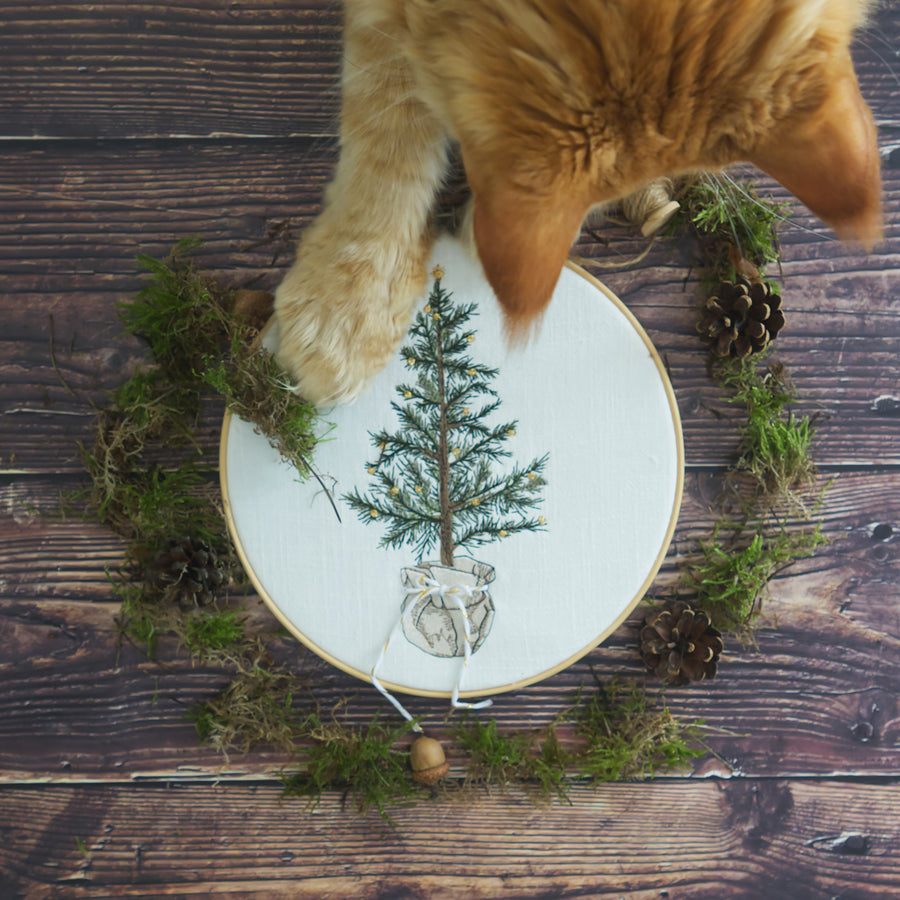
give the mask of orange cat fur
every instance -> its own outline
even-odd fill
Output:
[[[303,234],[296,261],[276,293],[281,360],[297,379],[300,392],[318,404],[351,400],[389,359],[403,335],[426,276],[425,266],[432,244],[431,206],[445,170],[450,142],[458,143],[473,193],[472,225],[475,247],[514,334],[523,332],[547,304],[583,217],[592,205],[625,197],[657,177],[751,161],[778,180],[842,236],[870,245],[880,237],[880,174],[874,124],[858,89],[848,46],[867,9],[866,0],[346,0],[341,156],[320,217]]]

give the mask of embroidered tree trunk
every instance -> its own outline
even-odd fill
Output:
[[[440,406],[438,453],[439,483],[440,536],[441,561],[443,565],[452,568],[454,553],[453,530],[453,512],[450,494],[450,468],[449,455],[447,395],[442,342],[443,336],[440,321],[437,326],[435,347],[437,363],[437,376]]]

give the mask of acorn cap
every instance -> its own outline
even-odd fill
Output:
[[[432,738],[422,735],[415,740],[410,749],[410,762],[413,772],[413,780],[426,785],[434,785],[445,776],[450,769],[440,742]]]

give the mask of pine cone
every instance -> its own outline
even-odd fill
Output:
[[[224,581],[222,570],[218,567],[216,554],[208,545],[196,538],[186,537],[170,540],[166,548],[156,554],[149,568],[149,579],[162,593],[161,601],[176,603],[184,608],[206,605],[214,601],[217,590]]]
[[[641,655],[648,668],[658,676],[673,684],[678,685],[714,677],[717,670],[717,661],[724,647],[720,632],[712,626],[708,615],[702,611],[697,611],[684,601],[675,601],[648,615],[640,632],[640,643]]]
[[[736,282],[722,282],[714,295],[707,300],[697,324],[697,331],[713,344],[714,353],[721,357],[732,355],[742,358],[763,350],[778,334],[786,323],[781,307],[781,296],[772,292],[770,286],[762,282],[751,282],[742,277]]]

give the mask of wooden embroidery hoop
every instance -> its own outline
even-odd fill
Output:
[[[255,589],[282,625],[304,645],[337,668],[368,682],[379,650],[399,614],[400,595],[387,586],[378,601],[386,610],[369,625],[354,629],[348,599],[320,591],[316,602],[298,609],[290,607],[301,576],[287,574],[281,570],[297,564],[296,549],[304,545],[305,505],[321,489],[310,481],[305,488],[295,487],[290,476],[275,468],[289,468],[248,425],[225,414],[220,445],[220,477],[227,523],[240,559]],[[655,442],[669,446],[651,448],[654,454],[662,453],[659,465],[670,474],[659,486],[648,485],[645,495],[659,489],[667,495],[652,513],[657,535],[654,546],[641,555],[642,570],[633,582],[638,586],[611,604],[615,608],[597,629],[555,659],[542,661],[534,671],[517,672],[511,677],[499,676],[491,683],[477,684],[477,677],[469,677],[463,699],[520,689],[561,671],[595,648],[615,631],[639,602],[657,574],[671,542],[681,504],[684,472],[684,449],[677,404],[663,364],[652,343],[633,315],[603,284],[581,268],[569,262],[560,284],[577,277],[578,291],[586,288],[602,302],[603,314],[637,339],[632,357],[645,378],[651,378],[659,396],[655,398],[659,428],[650,431],[665,436]],[[386,671],[381,681],[391,691],[429,697],[449,697],[456,677],[456,663],[449,665],[446,678],[430,672],[424,683],[405,677],[406,667],[401,678]],[[496,415],[503,419],[519,418],[521,431],[542,432],[543,425],[526,403],[508,403],[503,389],[499,390],[503,404]],[[453,290],[454,266],[463,266],[464,252],[449,239],[438,243],[433,259],[447,271],[445,286]],[[356,414],[357,406],[335,410],[336,434],[317,448],[315,463],[319,473],[329,474],[328,455],[341,440],[342,419]],[[322,620],[332,616],[349,620],[346,645],[336,651],[331,634],[325,640],[315,632]],[[397,371],[384,377],[393,382],[388,390],[382,385],[379,409],[367,422],[370,432],[386,426],[393,413],[385,400],[397,382]],[[297,490],[301,500],[280,515],[289,519],[289,536],[272,519],[286,492]],[[339,494],[365,484],[365,462],[373,455],[370,447],[367,455],[359,459],[351,483],[341,482]],[[510,615],[517,605],[499,586],[496,591],[498,609]],[[381,535],[377,526],[367,526],[360,546],[376,548]],[[516,535],[508,541],[532,540],[527,557],[538,551],[540,535]],[[381,592],[379,585],[372,590],[360,589],[361,615],[370,597]],[[484,648],[472,657],[473,676],[489,645],[490,637]],[[566,600],[555,597],[550,615],[565,611]],[[254,493],[253,482],[261,476],[268,483],[261,494]],[[309,524],[315,540],[329,524]],[[368,640],[373,646],[367,651],[357,651],[354,645],[360,640]],[[658,473],[646,465],[639,475],[652,480]],[[534,345],[539,348],[551,323],[546,322]],[[344,508],[342,530],[355,515]],[[622,447],[623,454],[640,454],[641,447]],[[486,558],[491,556],[491,544],[476,550]],[[492,296],[484,308],[492,310],[497,305]],[[322,544],[324,554],[331,553],[331,541]],[[602,591],[602,586],[591,583],[591,592]],[[565,641],[577,640],[577,627],[573,638],[567,631]],[[551,469],[548,488],[553,488],[555,478]],[[517,353],[518,358],[527,356],[533,348]],[[268,529],[271,536],[263,541],[261,531]],[[548,530],[553,530],[553,518],[548,516]],[[608,389],[602,378],[598,390]],[[555,297],[550,310],[561,301]],[[478,357],[477,341],[472,353]]]

